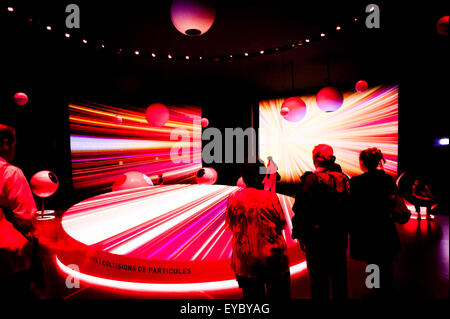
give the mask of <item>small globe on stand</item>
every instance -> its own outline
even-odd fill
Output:
[[[215,184],[216,180],[217,182],[218,175],[216,170],[210,167],[205,167],[198,170],[195,177],[197,184],[206,184],[210,185]]]
[[[42,220],[51,219],[55,216],[49,216],[54,214],[56,212],[53,210],[45,210],[44,199],[53,195],[57,190],[59,185],[59,181],[56,175],[50,171],[44,170],[45,171],[40,171],[33,175],[30,181],[30,186],[33,193],[34,194],[42,199],[42,206],[41,211],[37,212],[38,216],[37,217],[38,220]]]

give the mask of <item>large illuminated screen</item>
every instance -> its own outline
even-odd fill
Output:
[[[137,171],[145,174],[155,182],[159,174],[163,174],[164,183],[183,183],[192,178],[197,170],[201,167],[201,107],[183,105],[173,106],[168,104],[169,114],[169,120],[164,126],[158,127],[150,126],[147,121],[144,108],[129,106],[113,106],[84,101],[69,104],[70,130],[70,139],[72,162],[72,173],[74,189],[97,193],[110,190],[115,181],[123,174],[130,171]],[[176,129],[181,129],[189,134],[189,145],[182,145],[183,149],[182,156],[187,158],[178,158],[175,162],[171,157],[171,150],[181,141],[177,138],[171,138],[171,134]]]
[[[306,103],[306,114],[299,122],[286,121],[280,114],[284,98],[259,101],[259,108],[259,155],[264,161],[268,156],[272,156],[279,169],[281,181],[289,183],[299,182],[302,174],[306,171],[313,171],[312,151],[315,145],[324,143],[332,146],[336,157],[344,172],[351,176],[362,174],[359,164],[359,152],[370,147],[378,147],[383,153],[386,160],[384,170],[394,177],[397,173],[398,151],[398,86],[375,86],[362,93],[351,91],[342,92],[344,97],[343,105],[338,109],[332,112],[324,112],[316,105],[316,95],[298,96]]]

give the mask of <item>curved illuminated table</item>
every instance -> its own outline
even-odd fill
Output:
[[[235,191],[239,191],[239,187],[218,185],[184,185],[180,184],[140,188],[109,193],[96,196],[78,203],[65,212],[62,219],[62,226],[69,240],[71,249],[62,250],[57,256],[56,261],[62,271],[89,284],[115,289],[120,289],[143,292],[171,292],[218,291],[239,289],[230,265],[232,234],[225,224],[225,212],[228,196]],[[291,223],[293,198],[283,195],[278,195],[288,224],[284,231],[290,260],[291,276],[299,275],[306,267],[305,258],[298,245],[291,237]]]

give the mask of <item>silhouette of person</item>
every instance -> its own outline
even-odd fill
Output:
[[[359,157],[361,169],[364,173],[351,179],[352,223],[350,233],[350,258],[357,260],[363,260],[378,266],[380,271],[380,285],[379,289],[372,291],[374,297],[381,296],[388,296],[392,290],[392,262],[400,250],[400,242],[397,230],[391,215],[391,211],[395,204],[395,195],[398,191],[394,179],[383,171],[381,167],[385,160],[382,153],[378,148],[369,148],[361,152]]]
[[[241,173],[246,187],[237,191],[229,196],[226,212],[226,224],[233,233],[231,266],[236,275],[239,286],[242,290],[244,299],[262,298],[264,297],[290,299],[290,277],[286,242],[282,232],[287,223],[277,195],[272,192],[262,190],[262,182],[265,171],[264,162],[245,164],[241,168]]]
[[[264,190],[269,191],[276,193],[276,189],[277,175],[278,167],[274,161],[273,160],[272,156],[268,156],[267,158],[268,162],[267,167],[267,173],[263,181],[264,186]]]
[[[157,185],[162,185],[163,183],[163,174],[162,173],[158,175],[159,178],[156,184]]]
[[[307,265],[311,283],[311,294],[313,299],[330,299],[330,282],[333,299],[344,299],[348,298],[346,255],[348,236],[346,231],[350,185],[347,176],[339,171],[339,167],[335,162],[335,157],[331,146],[324,144],[318,144],[313,151],[313,160],[315,168],[315,172],[307,172],[302,176],[295,199],[293,210],[295,215],[292,220],[293,228],[293,233],[292,237],[298,239],[301,248],[306,254]]]
[[[15,155],[16,135],[14,128],[0,124],[0,295],[8,298],[20,296],[30,296],[30,283],[31,277],[29,270],[31,264],[32,244],[30,239],[34,231],[33,218],[37,210],[33,196],[27,180],[20,169],[8,163],[13,160]]]
[[[431,207],[435,199],[435,198],[428,186],[422,181],[416,179],[412,186],[412,195],[415,201],[415,209],[418,215],[418,220],[421,220],[420,207],[422,206],[426,206],[427,219],[431,220]]]

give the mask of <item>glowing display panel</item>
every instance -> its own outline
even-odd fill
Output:
[[[344,98],[343,105],[337,110],[333,112],[323,112],[316,104],[315,95],[299,96],[307,105],[306,117],[297,122],[286,121],[280,114],[281,107],[285,99],[276,99],[260,101],[259,106],[259,120],[260,130],[259,134],[260,156],[264,160],[271,155],[278,166],[282,181],[290,183],[299,182],[302,174],[306,171],[314,170],[312,158],[312,151],[315,145],[324,143],[332,146],[336,157],[344,172],[351,176],[362,174],[359,164],[359,152],[370,147],[378,147],[384,154],[386,161],[384,168],[387,173],[393,176],[397,175],[398,149],[398,86],[379,86],[368,89],[365,93],[343,92]]]
[[[130,171],[137,171],[145,174],[154,181],[158,179],[158,174],[163,174],[164,182],[187,182],[201,166],[201,107],[187,106],[168,106],[170,114],[169,120],[163,127],[152,127],[148,125],[145,115],[145,109],[129,106],[118,107],[89,102],[76,103],[69,104],[71,153],[72,157],[72,173],[74,189],[97,193],[110,190],[115,180],[124,173]],[[175,129],[181,129],[189,134],[190,141],[182,144],[179,137],[170,138]],[[173,147],[183,147],[182,157],[178,158],[178,162],[171,159],[170,152]]]

